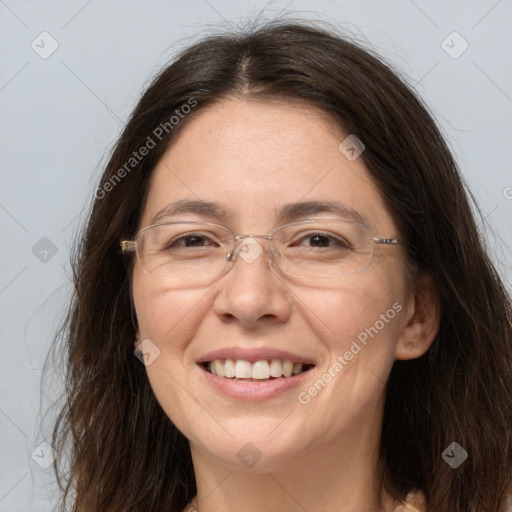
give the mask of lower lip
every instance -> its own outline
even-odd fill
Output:
[[[209,384],[218,391],[232,398],[245,401],[267,400],[274,397],[299,385],[310,373],[313,368],[305,372],[289,377],[283,377],[269,380],[255,381],[238,381],[214,375],[207,370],[203,366],[198,365]]]

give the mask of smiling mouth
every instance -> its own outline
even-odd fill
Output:
[[[231,380],[250,381],[259,381],[272,380],[282,378],[289,378],[306,372],[312,369],[315,365],[303,363],[293,363],[287,360],[272,359],[268,360],[260,360],[252,362],[241,359],[215,359],[217,360],[204,362],[200,364],[205,370],[214,375]]]

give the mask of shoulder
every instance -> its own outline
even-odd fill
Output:
[[[394,512],[423,512],[427,509],[427,505],[426,500],[424,494],[420,491],[415,491],[413,492],[409,492],[404,502],[395,508]]]

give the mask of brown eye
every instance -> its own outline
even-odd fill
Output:
[[[208,237],[202,234],[196,234],[192,233],[190,234],[183,235],[168,242],[165,246],[165,250],[184,248],[203,247],[210,246],[218,244]]]
[[[302,237],[291,245],[294,246],[300,245],[301,246],[334,248],[342,249],[345,248],[350,248],[350,245],[345,241],[336,237],[330,235],[319,233],[313,233]],[[301,243],[305,241],[307,243]]]

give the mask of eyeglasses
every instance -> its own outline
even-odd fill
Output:
[[[194,280],[226,273],[239,256],[247,263],[253,263],[264,251],[257,239],[269,241],[271,247],[266,260],[287,275],[303,278],[335,278],[357,274],[367,269],[371,264],[376,244],[393,245],[405,243],[399,238],[375,238],[367,226],[357,223],[339,219],[316,219],[290,223],[279,227],[269,235],[235,234],[227,227],[212,223],[176,222],[150,225],[139,231],[134,240],[121,241],[120,246],[123,253],[135,251],[139,262],[145,273],[158,278],[185,280]]]

